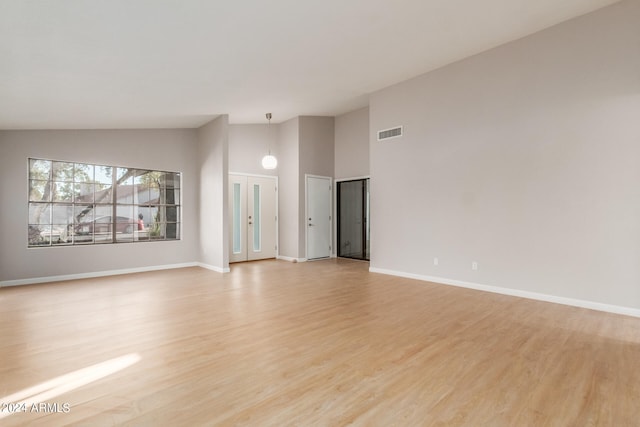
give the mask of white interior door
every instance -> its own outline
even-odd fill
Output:
[[[230,241],[229,262],[237,262],[248,260],[247,249],[247,228],[248,224],[247,203],[247,177],[239,175],[229,175],[229,207],[230,213],[229,217],[230,229]]]
[[[276,256],[277,219],[276,214],[277,198],[276,177],[263,177],[229,174],[229,187],[230,249],[229,262],[236,262],[272,258]]]
[[[331,178],[308,175],[306,177],[306,227],[307,231],[306,235],[307,247],[306,258],[310,260],[330,257],[331,248]]]
[[[247,180],[248,222],[247,233],[248,233],[247,254],[248,260],[254,260],[272,258],[276,258],[276,186],[275,179],[271,178],[257,177],[249,176]]]

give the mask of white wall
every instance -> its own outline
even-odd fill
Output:
[[[336,180],[368,176],[370,172],[369,166],[370,162],[369,125],[369,108],[367,107],[340,115],[335,117],[334,170],[334,176]],[[333,221],[333,236],[332,255],[337,255],[338,242],[337,229],[337,220],[338,216],[337,207],[337,190],[334,186],[334,203],[333,208],[335,221]]]
[[[200,176],[199,196],[200,204],[200,259],[203,264],[217,271],[229,271],[228,224],[228,115],[222,115],[197,130],[198,145],[198,168]]]
[[[268,153],[269,147],[272,154],[280,161],[276,142],[278,129],[278,125],[272,124],[270,130],[268,124],[233,124],[229,126],[229,171],[231,172],[274,176],[278,176],[278,169],[272,170],[265,170],[262,166],[261,162],[263,157]]]
[[[334,133],[335,121],[333,117],[301,116],[299,120],[299,163],[300,161],[298,212],[298,248],[300,258],[306,258],[306,232],[307,222],[305,217],[306,213],[306,174],[333,177],[334,175]]]
[[[335,117],[335,179],[369,176],[369,108],[367,107]]]
[[[322,117],[300,116],[278,125],[278,158],[279,194],[279,256],[288,259],[303,260],[306,256],[305,190],[305,174],[319,175],[333,177],[334,169],[334,117]]]
[[[625,307],[640,308],[640,107],[640,1],[625,1],[373,94],[370,99],[372,268],[444,278]],[[405,137],[387,142],[375,142],[376,130],[404,124]],[[479,262],[479,271],[471,271],[471,261]],[[433,266],[432,258],[439,257],[440,266]]]
[[[289,259],[296,259],[300,257],[298,249],[298,205],[299,183],[299,147],[298,143],[299,119],[293,118],[277,126],[278,166],[277,170],[279,185],[278,197],[279,209],[279,247],[278,254]]]
[[[194,130],[91,130],[59,131],[0,131],[0,200],[2,207],[0,214],[0,228],[2,235],[0,242],[0,282],[17,281],[50,277],[92,273],[194,262],[198,259],[198,229],[197,200],[198,174],[193,166],[196,161],[196,134]],[[133,244],[99,245],[77,247],[27,248],[28,200],[28,157],[182,172],[182,240],[163,242],[141,242]]]

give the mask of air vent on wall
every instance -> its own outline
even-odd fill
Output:
[[[390,139],[397,138],[401,137],[403,133],[403,127],[401,126],[400,126],[392,128],[378,131],[377,134],[377,139],[378,141],[382,141]]]

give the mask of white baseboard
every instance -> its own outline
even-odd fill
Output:
[[[229,267],[225,268],[223,268],[202,263],[199,262],[195,264],[200,267],[220,273],[227,273],[231,272]]]
[[[193,262],[189,263],[162,265],[113,270],[85,273],[41,277],[4,281],[0,282],[0,287],[4,287],[24,285],[72,280],[110,276],[116,275],[136,273],[172,269],[199,266],[199,263]]]
[[[300,262],[304,262],[308,261],[304,258],[297,258],[280,255],[279,254],[276,258],[276,259],[291,262],[295,262],[293,263]]]
[[[485,285],[474,283],[439,277],[422,275],[397,271],[393,270],[370,267],[369,272],[396,276],[454,286],[483,291],[518,297],[560,304],[619,314],[636,317],[640,317],[640,309],[601,303],[590,301],[557,296],[507,288]]]

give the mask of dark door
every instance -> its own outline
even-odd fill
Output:
[[[337,226],[338,248],[337,255],[341,257],[365,260],[370,260],[369,199],[369,178],[337,182],[337,205],[338,219]]]

